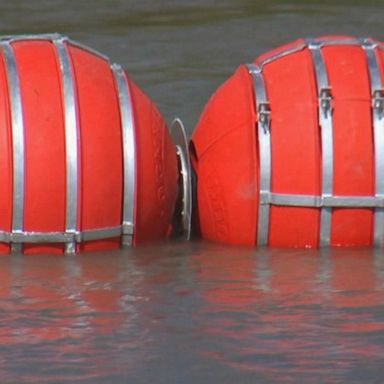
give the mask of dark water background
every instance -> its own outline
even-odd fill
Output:
[[[384,252],[367,249],[351,249],[324,251],[308,250],[258,250],[201,243],[179,242],[133,250],[60,257],[47,255],[4,257],[0,259],[0,383],[325,383],[384,383]],[[350,34],[384,39],[384,3],[380,1],[320,1],[181,0],[106,1],[0,0],[0,30],[1,34],[60,32],[101,51],[126,68],[133,79],[158,105],[169,122],[176,115],[182,117],[190,133],[208,97],[234,70],[238,64],[248,62],[261,53],[298,37],[331,34]]]

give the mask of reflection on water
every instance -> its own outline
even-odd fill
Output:
[[[1,289],[0,367],[2,382],[115,382],[127,379],[140,383],[199,382],[253,382],[258,379],[262,382],[370,382],[380,379],[382,371],[384,336],[384,255],[371,250],[297,251],[265,250],[257,252],[251,249],[227,247],[201,243],[195,244],[178,243],[163,246],[161,255],[153,248],[107,254],[98,253],[71,257],[52,257],[48,256],[5,258],[0,259]]]
[[[227,254],[227,260],[219,254],[206,265],[208,281],[216,281],[212,288],[205,291],[205,298],[211,304],[206,308],[207,319],[214,315],[217,321],[207,328],[209,335],[217,337],[221,345],[210,354],[234,369],[258,374],[263,380],[291,382],[345,382],[351,380],[373,380],[376,376],[367,377],[366,372],[380,374],[382,360],[384,323],[383,300],[382,255],[376,255],[370,251],[341,251],[324,254],[316,253],[308,254],[280,251],[262,255],[241,255],[238,260],[240,268],[236,268],[231,252]]]

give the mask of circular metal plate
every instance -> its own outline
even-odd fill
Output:
[[[170,133],[176,147],[177,153],[180,163],[180,170],[182,182],[182,208],[181,215],[182,231],[185,238],[189,240],[191,236],[191,226],[192,204],[192,193],[191,170],[187,136],[185,129],[181,120],[177,118],[172,123],[170,129]]]

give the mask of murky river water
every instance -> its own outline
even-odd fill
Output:
[[[258,250],[201,243],[185,243],[181,242],[127,251],[60,257],[47,255],[6,257],[0,258],[0,383],[173,383],[336,383],[340,382],[377,383],[384,381],[384,252],[366,249],[321,251],[295,250]],[[135,81],[158,105],[169,122],[176,114],[183,119],[190,133],[209,95],[230,75],[238,64],[251,61],[256,55],[301,36],[336,34],[371,35],[383,41],[384,3],[379,1],[258,1],[244,0],[120,1],[116,0],[70,1],[58,0],[10,1],[0,0],[0,30],[1,34],[60,32],[97,49],[124,66]]]

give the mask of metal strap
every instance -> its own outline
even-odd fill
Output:
[[[270,193],[266,194],[261,194],[261,200],[262,204],[269,204],[281,206],[311,207],[316,208],[328,207],[330,208],[334,207],[355,208],[373,208],[384,207],[384,196],[332,196],[310,195],[275,193]]]
[[[101,228],[74,233],[62,232],[36,232],[28,231],[12,232],[0,231],[0,242],[13,243],[21,245],[23,243],[70,243],[99,240],[118,237],[122,235],[122,226],[117,226],[115,227]]]
[[[23,228],[24,210],[24,175],[25,171],[24,158],[24,125],[19,80],[13,48],[9,42],[2,42],[1,44],[3,51],[7,75],[8,86],[10,101],[11,115],[13,155],[13,203],[12,226],[12,233],[16,234],[22,232]],[[22,249],[20,244],[11,243],[12,252],[21,252]]]
[[[267,64],[284,57],[289,55],[300,51],[304,49],[307,46],[303,43],[301,43],[294,46],[284,50],[278,52],[267,57],[259,63],[260,67],[262,68]]]
[[[64,115],[65,127],[66,168],[66,233],[72,235],[77,233],[78,188],[78,150],[79,128],[78,123],[74,85],[74,76],[72,72],[70,57],[65,42],[66,38],[59,38],[53,41],[57,52],[61,73],[63,92]],[[75,237],[70,237],[72,240],[65,244],[65,253],[76,253]]]
[[[278,52],[267,57],[257,64],[262,68],[267,64],[286,56],[303,50],[308,47],[308,42],[312,43],[317,44],[319,48],[326,46],[349,45],[355,45],[360,46],[359,40],[354,38],[348,38],[346,39],[330,39],[324,40],[320,39],[320,40],[307,39],[304,43],[299,42],[298,44]]]
[[[123,202],[122,225],[123,230],[122,241],[122,246],[132,246],[134,233],[134,207],[136,175],[136,154],[134,130],[134,125],[131,96],[125,73],[120,65],[114,64],[111,67],[114,75],[118,93],[120,112],[123,147],[123,172],[124,176],[123,197]]]
[[[40,40],[46,40],[51,41],[59,39],[63,37],[60,34],[56,33],[51,33],[49,34],[33,34],[27,35],[23,34],[17,35],[4,35],[0,36],[0,41],[7,42],[23,41]]]
[[[258,129],[259,153],[260,170],[259,174],[260,180],[260,192],[258,212],[257,243],[259,246],[267,245],[268,241],[269,227],[269,219],[270,209],[269,205],[262,204],[262,194],[270,194],[271,178],[271,149],[270,126],[270,110],[269,103],[267,99],[265,86],[261,68],[253,64],[247,65],[248,70],[252,77],[254,90],[256,113],[257,111]]]
[[[308,40],[307,45],[311,53],[315,69],[315,76],[317,85],[318,101],[318,111],[319,125],[321,129],[322,166],[322,197],[327,198],[332,196],[333,188],[333,132],[332,109],[331,103],[332,99],[326,70],[321,50],[321,42]],[[320,226],[320,246],[330,246],[332,209],[329,207],[321,207]]]
[[[379,71],[379,64],[375,52],[377,44],[368,39],[362,39],[361,44],[365,52],[370,80],[370,86],[372,101],[372,115],[373,127],[374,145],[375,167],[375,198],[384,198],[384,118],[383,114],[384,110],[384,99],[383,86]],[[383,236],[384,234],[384,210],[382,206],[374,209],[374,246],[383,246],[384,242]]]

